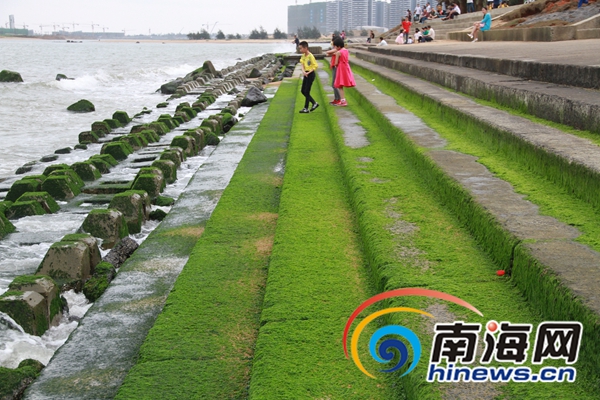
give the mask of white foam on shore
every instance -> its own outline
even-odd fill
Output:
[[[26,359],[35,359],[46,365],[49,361],[56,350],[64,344],[73,330],[78,326],[78,322],[68,320],[74,317],[81,320],[92,304],[88,302],[83,294],[77,294],[72,290],[62,293],[65,298],[69,306],[69,313],[64,314],[59,325],[48,329],[41,337],[28,334],[11,318],[0,311],[0,365],[9,368],[17,368],[20,362]]]

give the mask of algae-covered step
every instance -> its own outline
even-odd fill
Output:
[[[576,386],[569,382],[540,384],[529,383],[481,384],[428,382],[428,357],[432,349],[434,323],[464,321],[485,326],[490,319],[536,325],[551,317],[541,314],[539,305],[518,287],[496,273],[510,257],[512,246],[497,246],[509,237],[484,213],[474,212],[470,217],[456,212],[459,208],[470,214],[475,200],[457,187],[453,177],[432,162],[428,146],[434,153],[452,141],[439,140],[439,134],[405,109],[399,107],[391,93],[398,93],[384,86],[372,87],[371,78],[379,85],[382,77],[365,74],[368,80],[357,78],[358,88],[350,94],[351,106],[345,110],[329,109],[332,124],[337,145],[364,246],[379,290],[384,291],[399,288],[427,288],[451,294],[476,306],[483,317],[450,303],[414,298],[396,298],[388,300],[388,307],[410,307],[428,312],[433,315],[432,319],[400,313],[390,314],[383,323],[411,328],[421,339],[423,357],[417,368],[401,380],[408,398],[496,398],[501,395],[510,398],[595,398],[594,383],[589,374],[594,372],[588,357],[580,357]],[[348,125],[359,124],[367,133],[368,145],[355,148],[347,145],[346,137],[352,133]],[[355,122],[348,122],[348,112],[352,113]],[[587,339],[590,350],[595,345]],[[533,366],[529,358],[525,365]],[[483,347],[476,354],[482,355]],[[366,349],[363,357],[369,357]]]

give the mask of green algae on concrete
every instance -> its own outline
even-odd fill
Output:
[[[174,183],[177,179],[177,167],[174,161],[161,159],[162,160],[155,160],[151,166],[160,169],[162,172],[165,180],[167,184]]]
[[[23,82],[23,80],[20,74],[20,73],[12,71],[7,70],[3,70],[1,71],[0,72],[0,82],[14,82],[18,83]]]
[[[6,201],[14,202],[26,192],[37,192],[42,187],[39,181],[34,179],[28,178],[24,178],[13,183],[5,198]]]
[[[112,128],[110,126],[107,122],[103,121],[97,121],[93,123],[90,130],[96,132],[99,136],[102,135],[104,136],[110,133]]]
[[[54,199],[46,192],[27,192],[20,197],[17,202],[29,201],[33,200],[38,202],[42,207],[46,213],[54,213],[59,212],[60,208]]]
[[[49,177],[56,176],[66,176],[70,178],[71,182],[79,188],[81,189],[85,185],[83,181],[75,171],[69,167],[68,168],[55,170],[51,173],[50,173]]]
[[[82,230],[95,237],[103,239],[102,247],[106,249],[111,248],[122,238],[129,235],[127,222],[123,214],[119,210],[105,209],[93,209],[86,217],[82,225]]]
[[[123,215],[127,223],[129,234],[135,234],[141,232],[141,228],[144,221],[148,219],[148,215],[151,207],[149,195],[145,191],[137,190],[132,190],[117,194],[116,194],[111,201],[108,208],[120,211]]]
[[[112,142],[104,144],[101,149],[101,154],[108,154],[112,156],[116,160],[121,161],[126,159],[133,151],[132,147],[126,142],[118,141],[116,142]]]
[[[26,200],[24,201],[17,201],[12,204],[10,208],[7,212],[7,217],[11,219],[17,219],[29,216],[40,215],[48,214],[42,206],[37,200]]]
[[[101,175],[100,171],[96,167],[93,162],[88,160],[83,162],[77,162],[71,165],[71,169],[76,172],[79,177],[84,181],[93,181],[99,179]]]
[[[173,147],[179,147],[183,149],[187,157],[195,156],[197,154],[198,150],[195,139],[190,136],[177,136],[172,139],[170,146]]]
[[[20,398],[25,390],[39,375],[40,371],[44,368],[43,364],[36,360],[30,359],[22,361],[16,369],[0,367],[0,398],[5,399],[13,399]]]
[[[102,262],[95,266],[95,271],[92,277],[86,281],[83,287],[83,293],[90,302],[95,302],[105,291],[110,283],[116,275],[116,271],[113,265],[107,262]]]
[[[16,228],[14,226],[6,217],[4,211],[0,210],[0,239],[4,238],[7,234],[14,232]]]
[[[59,286],[51,277],[40,275],[22,275],[16,277],[9,285],[9,290],[20,291],[24,292],[33,291],[42,295],[46,302],[49,325],[54,326],[58,325],[58,324],[62,315],[63,303]]]
[[[20,291],[10,290],[0,296],[0,311],[6,313],[22,327],[24,331],[32,335],[40,336],[49,328],[48,313],[48,309],[46,301],[42,295],[33,291]]]
[[[370,379],[352,365],[344,356],[341,346],[341,336],[345,322],[355,307],[373,294],[369,289],[368,272],[360,250],[360,245],[335,147],[325,112],[323,107],[308,115],[297,113],[298,108],[290,110],[288,115],[293,121],[273,250],[269,265],[267,284],[251,376],[249,399],[293,398],[338,399],[389,399],[402,395],[386,381]],[[296,104],[302,104],[305,98],[298,93]]]
[[[131,119],[125,111],[117,111],[112,115],[112,119],[117,120],[123,125],[123,126],[128,124],[131,120]]]
[[[99,138],[96,132],[92,131],[84,131],[79,134],[78,139],[79,143],[81,144],[98,143],[99,139]]]
[[[67,107],[67,110],[70,111],[74,112],[83,113],[91,112],[95,111],[95,106],[89,101],[85,99],[82,99],[74,103]]]
[[[128,375],[116,399],[157,397],[166,398],[246,398],[254,342],[259,326],[259,318],[268,261],[277,219],[279,197],[281,190],[282,170],[276,167],[283,162],[291,121],[289,114],[294,105],[297,92],[297,80],[280,87],[235,173],[167,300],[165,308],[152,328],[141,349],[139,359]],[[173,318],[177,318],[179,324],[172,324]]]
[[[49,194],[56,199],[61,200],[69,200],[81,193],[80,187],[75,183],[73,181],[72,177],[67,175],[55,175],[47,178],[42,185],[41,189]]]
[[[104,122],[112,129],[120,128],[122,126],[119,120],[113,119],[106,119],[102,122]]]
[[[153,167],[143,167],[138,173],[133,183],[131,188],[134,190],[141,190],[147,192],[151,199],[152,199],[158,196],[163,190],[166,185],[164,176],[160,168]]]

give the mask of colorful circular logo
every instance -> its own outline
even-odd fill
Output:
[[[398,325],[387,325],[375,331],[369,340],[369,352],[373,359],[381,364],[388,364],[396,358],[395,349],[400,358],[397,363],[389,368],[380,370],[387,373],[397,371],[409,362],[409,349],[412,349],[412,360],[407,369],[401,376],[407,375],[418,365],[422,352],[422,347],[419,339],[413,331],[406,327]],[[418,288],[405,288],[385,292],[372,297],[356,308],[346,323],[343,336],[343,347],[346,358],[350,358],[348,350],[348,335],[353,322],[364,309],[378,302],[392,297],[417,296],[441,299],[455,303],[473,311],[482,316],[484,315],[473,306],[463,300],[449,294],[433,290]],[[357,326],[352,335],[350,345],[350,353],[355,364],[363,373],[372,378],[376,377],[366,370],[361,361],[358,354],[358,344],[361,333],[370,322],[383,315],[399,312],[406,312],[422,314],[430,317],[434,316],[425,311],[407,307],[392,307],[375,312],[367,316]]]

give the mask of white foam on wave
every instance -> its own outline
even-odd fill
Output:
[[[76,317],[81,320],[92,304],[88,302],[83,294],[78,294],[71,290],[62,294],[65,298],[69,306],[69,312],[64,314],[58,326],[52,327],[45,332],[42,336],[35,336],[24,332],[23,330],[14,320],[4,313],[0,312],[0,366],[11,368],[17,368],[20,362],[26,359],[34,359],[39,361],[45,365],[48,363],[55,351],[65,343],[71,333],[79,324],[75,321],[70,321],[68,317]]]

